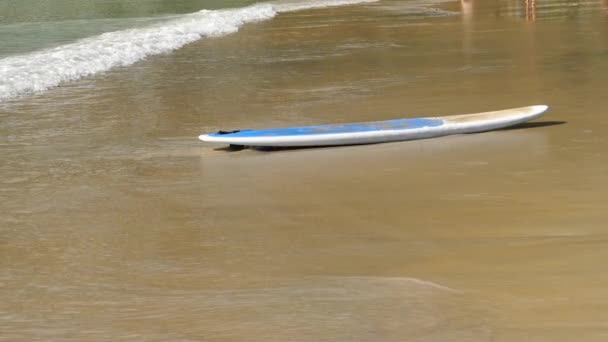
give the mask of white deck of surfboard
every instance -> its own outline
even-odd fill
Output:
[[[248,146],[274,146],[278,147],[351,145],[400,141],[431,138],[454,134],[474,133],[500,129],[520,124],[540,117],[548,108],[545,104],[497,111],[449,116],[399,120],[392,120],[368,123],[287,128],[246,131],[240,133],[218,134],[205,134],[198,136],[201,141]]]

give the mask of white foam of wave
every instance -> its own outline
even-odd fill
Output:
[[[237,9],[215,10],[205,10],[191,14],[151,27],[110,32],[51,49],[0,59],[0,101],[24,94],[41,92],[57,86],[64,82],[71,81],[106,71],[116,67],[127,66],[150,56],[168,52],[205,37],[220,36],[236,32],[243,24],[271,19],[279,13],[310,9],[374,2],[378,0],[314,0],[305,2],[263,3]]]
[[[291,1],[289,2],[285,1],[278,3],[274,3],[273,6],[278,13],[290,12],[315,8],[320,8],[335,7],[356,4],[377,2],[378,0],[315,0],[303,2],[301,1]]]

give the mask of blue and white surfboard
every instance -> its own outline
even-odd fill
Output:
[[[222,132],[200,135],[199,139],[203,141],[246,146],[275,146],[279,147],[298,146],[323,146],[365,144],[430,138],[454,134],[473,133],[499,129],[523,123],[538,118],[549,108],[545,105],[532,106],[498,111],[440,117],[401,119],[384,121],[313,126]]]

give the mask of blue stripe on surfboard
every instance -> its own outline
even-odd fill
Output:
[[[220,134],[219,133],[209,134],[209,136],[218,137],[257,137],[288,136],[316,135],[325,134],[352,133],[391,130],[402,130],[415,129],[427,127],[437,127],[443,125],[445,121],[438,119],[412,118],[414,119],[402,119],[383,121],[364,123],[356,123],[333,125],[327,125],[300,127],[281,128],[273,129],[251,130],[245,130],[234,133]]]

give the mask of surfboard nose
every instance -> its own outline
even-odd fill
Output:
[[[546,105],[533,105],[535,106],[531,106],[532,112],[536,114],[542,113],[546,111],[549,107]]]
[[[549,107],[546,105],[533,105],[535,106],[531,106],[529,112],[530,119],[528,120],[532,120],[540,117],[544,115],[544,113]]]

